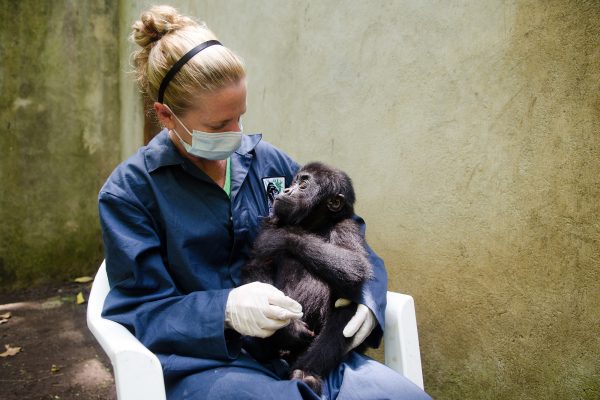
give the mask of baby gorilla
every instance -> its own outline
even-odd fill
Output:
[[[362,284],[372,276],[372,268],[368,261],[358,226],[353,220],[355,196],[350,178],[340,170],[315,162],[304,166],[297,174],[292,185],[276,197],[273,206],[273,214],[266,219],[254,245],[253,258],[243,270],[243,283],[258,281],[272,284],[302,305],[304,314],[302,320],[296,320],[266,339],[248,338],[248,349],[254,357],[262,361],[283,356],[290,364],[292,372],[290,378],[304,381],[316,392],[320,394],[322,382],[321,378],[338,365],[347,351],[350,340],[343,336],[342,331],[356,311],[357,305],[353,302],[350,306],[335,308],[336,299],[345,298],[355,300],[359,298]]]

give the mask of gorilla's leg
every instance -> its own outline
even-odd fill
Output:
[[[346,353],[350,340],[344,337],[342,332],[345,326],[355,313],[357,306],[354,304],[350,306],[333,310],[327,319],[321,331],[316,337],[305,353],[300,356],[292,366],[291,379],[298,379],[303,381],[311,387],[317,393],[321,394],[321,378],[335,368],[341,361]]]
[[[274,359],[282,358],[287,360],[288,362],[293,363],[299,354],[306,350],[315,335],[302,320],[293,320],[289,325],[277,331],[271,337],[263,338],[244,336],[242,339],[242,346],[253,358],[260,362],[264,363]]]

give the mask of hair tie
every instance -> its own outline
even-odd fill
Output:
[[[169,83],[172,79],[182,67],[185,64],[195,55],[201,51],[213,45],[221,45],[220,41],[214,40],[209,40],[198,45],[190,50],[177,61],[171,68],[167,73],[163,79],[160,86],[158,96],[158,102],[163,104],[164,93]]]

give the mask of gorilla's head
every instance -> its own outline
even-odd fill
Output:
[[[352,217],[354,210],[355,195],[351,179],[342,171],[318,162],[314,162],[306,165],[298,172],[292,184],[276,197],[273,207],[274,213],[282,225],[298,225],[310,230],[316,230],[327,227],[340,220]]]

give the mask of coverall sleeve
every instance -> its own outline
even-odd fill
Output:
[[[368,254],[368,258],[373,268],[374,275],[372,279],[366,282],[363,286],[360,298],[357,302],[366,305],[374,314],[377,320],[378,324],[369,336],[364,342],[369,346],[375,348],[379,347],[383,333],[383,328],[385,325],[385,310],[387,302],[387,274],[383,260],[372,250],[365,240],[365,249]],[[354,215],[354,220],[359,224],[361,235],[365,237],[366,226],[364,220],[360,217]]]
[[[107,272],[111,289],[104,303],[103,316],[124,325],[152,352],[158,353],[227,360],[238,357],[241,347],[240,334],[224,328],[225,307],[230,289],[197,291],[186,294],[181,293],[173,282],[161,255],[161,242],[152,216],[142,207],[108,192],[101,192],[99,196],[99,213],[105,249]]]

